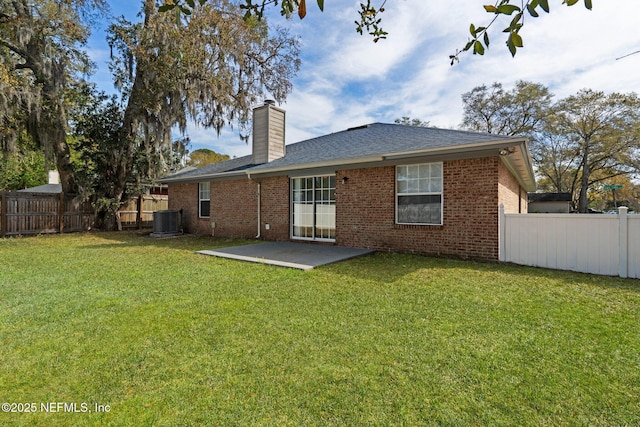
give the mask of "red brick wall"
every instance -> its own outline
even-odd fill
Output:
[[[526,195],[498,157],[449,161],[443,163],[444,193],[443,226],[395,224],[395,166],[336,171],[336,224],[338,245],[370,248],[381,250],[493,260],[498,260],[498,206],[501,201],[511,210],[520,206],[526,213]],[[215,181],[211,183],[211,221],[215,222],[215,236],[253,239],[257,233],[257,182],[244,178],[231,181]],[[290,186],[288,176],[261,178],[261,237],[266,240],[288,240],[290,235]],[[184,208],[189,232],[210,234],[209,220],[197,220],[197,184],[171,184],[169,188],[169,209]],[[344,175],[350,179],[344,184],[339,181]]]
[[[211,234],[210,222],[215,222],[215,235],[222,237],[253,238],[257,235],[257,182],[244,178],[239,180],[229,181],[217,181],[211,182],[211,207],[210,218],[198,218],[198,183],[169,184],[169,209],[183,209],[185,222],[185,231],[194,234]],[[261,227],[261,237],[267,240],[289,240],[289,178],[284,176],[260,179],[262,198]],[[266,230],[265,224],[269,224],[269,230]]]
[[[501,203],[505,205],[505,213],[526,213],[527,209],[528,199],[526,191],[520,187],[520,185],[514,176],[509,171],[501,160],[499,163],[499,178],[498,190],[499,204]]]
[[[183,210],[182,221],[185,232],[195,234],[210,234],[210,218],[199,218],[199,205],[198,183],[189,183],[187,184],[172,184],[168,186],[168,209],[173,210]]]
[[[215,181],[211,182],[211,221],[215,223],[214,235],[220,237],[241,238],[254,238],[257,234],[257,184],[247,178],[242,178],[238,180],[220,181]]]
[[[349,176],[346,184],[337,183],[336,200],[337,245],[363,247],[383,250],[496,260],[498,256],[498,182],[499,158],[488,158],[448,161],[443,164],[444,191],[443,216],[443,226],[409,225],[395,225],[395,167],[386,167],[339,171],[337,176]]]
[[[260,178],[261,188],[261,237],[266,240],[289,240],[290,232],[290,190],[289,179],[287,176]],[[267,224],[269,225],[269,230],[265,229]]]

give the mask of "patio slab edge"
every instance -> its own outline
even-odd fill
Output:
[[[299,269],[302,270],[310,270],[314,268],[314,266],[310,265],[289,262],[265,258],[248,256],[227,253],[219,251],[209,250],[204,250],[196,252],[200,254],[218,257],[237,260],[276,266]]]
[[[269,242],[207,250],[197,251],[200,254],[244,261],[305,270],[309,270],[322,265],[326,265],[373,253],[375,250],[337,246],[330,246],[305,243],[283,242]]]

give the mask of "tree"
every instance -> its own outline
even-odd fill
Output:
[[[143,22],[133,24],[122,19],[111,27],[109,41],[115,54],[112,65],[117,85],[121,88],[125,107],[122,114],[122,125],[115,136],[118,148],[113,159],[113,186],[107,189],[105,196],[115,206],[126,199],[126,184],[133,171],[136,149],[146,153],[149,169],[163,163],[165,154],[172,143],[171,132],[175,125],[184,133],[189,118],[201,126],[213,128],[219,133],[224,126],[238,125],[242,138],[246,139],[251,107],[268,94],[281,103],[292,89],[291,80],[299,68],[298,42],[281,29],[270,30],[264,22],[243,19],[241,11],[233,2],[225,0],[213,0],[176,20],[169,14],[159,13],[154,0],[145,0],[143,4]]]
[[[381,0],[381,4],[377,8],[371,4],[371,0],[367,0],[367,3],[359,2],[360,9],[358,13],[359,19],[355,21],[357,32],[362,35],[365,31],[372,36],[374,42],[384,39],[388,33],[382,29],[381,24],[382,19],[378,16],[385,11],[384,6],[387,0]],[[258,0],[257,4],[251,0],[243,0],[239,7],[244,11],[244,19],[251,19],[255,17],[259,20],[263,19],[265,10],[267,6],[278,6],[278,0]],[[193,0],[165,0],[159,8],[160,12],[175,11],[178,18],[180,14],[191,15],[196,8],[196,2]],[[307,12],[306,0],[282,0],[280,3],[280,11],[281,15],[290,18],[292,14],[297,12],[298,17],[303,20]],[[324,0],[316,0],[319,10],[324,11]],[[202,7],[208,0],[198,0],[198,5]]]
[[[537,182],[538,189],[545,192],[568,192],[575,195],[578,183],[577,178],[576,158],[578,154],[570,141],[563,136],[554,134],[551,130],[545,130],[537,134],[536,141],[530,145],[533,159],[538,177]]]
[[[7,153],[2,159],[0,166],[0,191],[12,191],[41,185],[47,183],[47,174],[45,167],[44,155],[35,151],[29,151],[25,153]]]
[[[117,136],[122,124],[122,108],[115,98],[109,98],[101,93],[97,93],[91,88],[87,87],[85,95],[87,101],[79,108],[72,112],[72,120],[74,124],[73,134],[69,137],[78,191],[83,200],[91,200],[96,208],[96,226],[101,227],[107,221],[115,220],[115,217],[107,219],[107,215],[114,215],[120,205],[111,206],[114,202],[104,195],[110,193],[114,184],[114,166],[118,159],[119,148]]]
[[[68,101],[67,93],[73,83],[90,70],[90,62],[85,52],[81,50],[89,35],[89,24],[106,10],[106,3],[101,0],[75,0],[71,1],[51,0],[18,0],[14,1],[0,1],[0,109],[3,119],[23,115],[26,120],[28,133],[39,146],[43,147],[48,157],[54,159],[58,169],[63,190],[68,193],[75,190],[71,155],[66,140]]]
[[[73,131],[69,138],[77,184],[82,200],[92,200],[97,212],[96,223],[97,227],[110,226],[118,223],[117,211],[121,201],[110,198],[118,181],[115,178],[116,166],[121,160],[121,148],[118,136],[122,126],[124,113],[123,108],[115,96],[109,98],[103,93],[96,92],[94,88],[87,86],[82,95],[85,99],[81,107],[72,110]],[[142,138],[138,137],[134,141],[131,160],[132,168],[126,182],[127,195],[139,195],[143,190],[144,184],[148,184],[160,176],[173,172],[182,167],[182,161],[186,153],[186,142],[182,140],[175,140],[160,153],[148,152],[142,142]]]
[[[628,175],[621,175],[601,182],[595,186],[591,193],[590,204],[594,205],[601,210],[614,210],[621,206],[625,206],[632,210],[637,210],[640,199],[636,199],[634,192],[637,192],[636,186]],[[622,188],[611,187],[616,185]]]
[[[190,153],[190,158],[187,163],[190,166],[198,167],[202,167],[206,165],[213,164],[228,160],[230,159],[230,156],[225,154],[221,154],[209,149],[203,148],[194,151]]]
[[[588,191],[594,185],[621,175],[628,175],[639,172],[637,160],[640,155],[640,100],[636,94],[605,93],[584,88],[575,95],[568,97],[555,104],[549,127],[553,133],[567,140],[566,152],[572,156],[569,163],[574,167],[574,178],[579,189],[578,204],[578,211],[586,214],[588,207]]]
[[[420,119],[415,118],[411,118],[407,116],[404,116],[400,119],[395,119],[394,123],[403,125],[421,127],[429,127],[431,122],[427,121],[423,121]]]
[[[45,184],[47,181],[44,152],[36,147],[24,129],[12,129],[8,132],[0,126],[0,131],[11,133],[11,150],[4,148],[0,154],[0,191],[12,191]]]
[[[541,129],[543,121],[549,110],[553,96],[546,87],[540,84],[524,81],[518,81],[512,90],[504,91],[502,84],[497,82],[488,87],[484,85],[476,87],[462,95],[462,100],[464,105],[463,118],[461,127],[468,130],[504,135],[532,136]]]
[[[553,104],[553,96],[546,87],[539,84],[521,81],[510,91],[505,91],[500,83],[495,83],[490,87],[483,85],[463,94],[464,112],[462,127],[466,129],[505,135],[527,136],[530,140],[530,147],[540,189],[556,192],[572,192],[580,213],[588,210],[589,192],[599,184],[617,176],[634,174],[640,171],[640,101],[635,94],[610,94],[586,89]]]

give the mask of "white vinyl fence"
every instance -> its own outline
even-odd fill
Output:
[[[640,215],[628,215],[626,207],[621,207],[618,214],[504,214],[504,206],[500,206],[500,261],[512,262],[517,264],[614,276],[640,278]]]

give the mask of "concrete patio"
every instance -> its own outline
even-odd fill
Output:
[[[198,251],[200,254],[245,261],[305,270],[309,270],[319,266],[333,263],[373,253],[374,250],[327,245],[303,243],[283,242],[267,242],[219,249]]]

